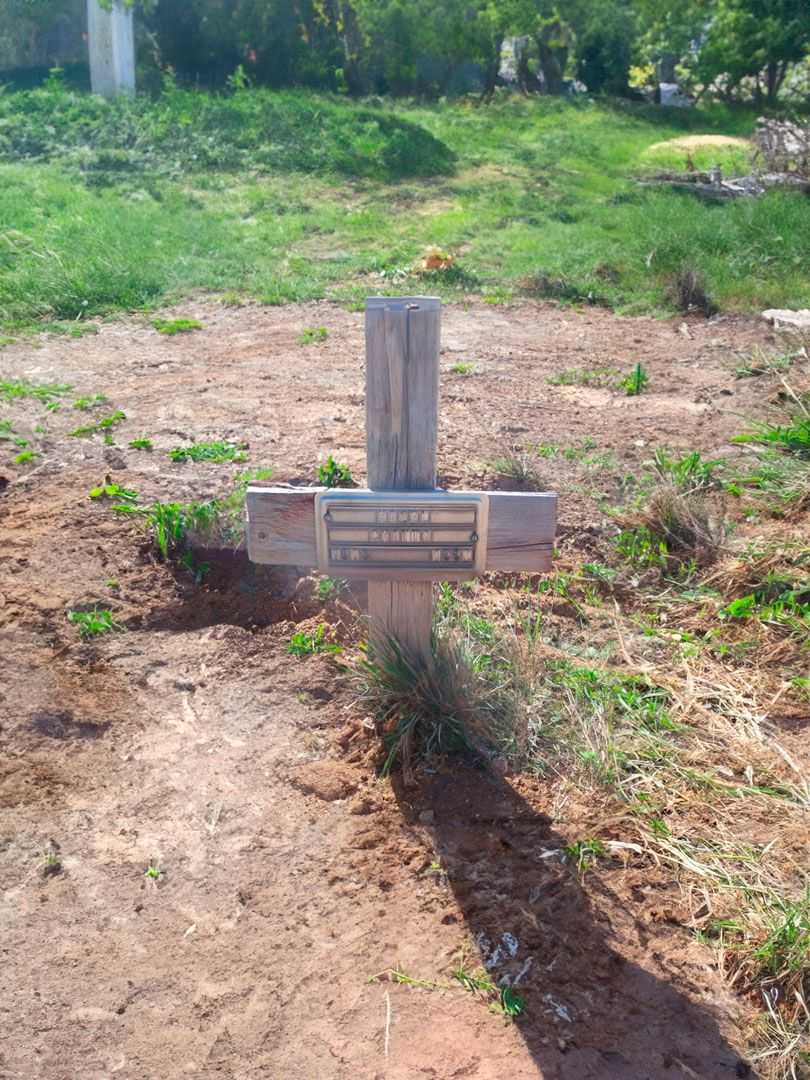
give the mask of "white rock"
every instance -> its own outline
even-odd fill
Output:
[[[786,309],[769,309],[762,312],[762,317],[773,324],[774,328],[789,327],[810,330],[810,309],[800,309],[796,310]]]

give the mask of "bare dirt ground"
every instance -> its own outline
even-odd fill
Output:
[[[0,352],[0,376],[71,383],[76,395],[103,392],[126,416],[111,445],[66,436],[85,414],[17,401],[3,414],[42,451],[34,468],[0,464],[0,870],[2,941],[0,1076],[9,1080],[197,1078],[530,1078],[577,1080],[754,1076],[738,1052],[740,1009],[725,989],[709,954],[684,927],[670,878],[620,861],[580,882],[555,854],[573,836],[586,835],[593,808],[561,802],[555,785],[524,777],[502,779],[461,768],[433,773],[418,791],[378,781],[369,765],[369,739],[342,677],[328,657],[297,660],[285,652],[293,622],[319,615],[311,587],[234,560],[201,589],[156,561],[132,523],[87,499],[106,473],[148,499],[185,500],[221,493],[242,466],[171,463],[166,451],[193,438],[247,439],[252,467],[273,466],[276,480],[306,481],[329,452],[364,476],[362,315],[328,305],[227,308],[200,299],[176,312],[201,319],[203,331],[165,339],[140,318],[103,324],[96,336],[17,343]],[[505,443],[594,443],[632,473],[657,445],[698,449],[714,457],[763,402],[756,381],[734,379],[735,351],[769,342],[769,329],[752,320],[662,321],[529,305],[445,310],[439,461],[442,482],[456,487],[490,483],[486,465]],[[432,991],[368,979],[396,965],[417,978],[443,981],[460,951],[498,976],[519,973],[527,1013],[511,1024],[461,988]],[[560,456],[546,462],[548,485],[561,491],[561,546],[584,552],[601,519],[592,499],[574,483],[576,464]],[[607,390],[547,384],[547,376],[571,367],[616,366],[626,371],[639,360],[650,373],[650,391],[631,399]],[[96,600],[112,608],[125,630],[82,645],[65,609]],[[326,325],[329,340],[306,348],[297,342],[303,328]],[[45,876],[45,853],[58,845],[63,872]],[[152,454],[126,448],[140,434],[154,439]],[[449,372],[459,360],[476,365],[472,376]],[[144,875],[150,860],[163,871],[157,882]]]

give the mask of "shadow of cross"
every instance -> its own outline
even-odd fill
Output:
[[[368,580],[368,611],[372,646],[394,638],[410,656],[427,658],[430,650],[434,581],[466,580],[486,571],[537,572],[549,570],[555,533],[557,495],[550,493],[448,491],[436,489],[436,469],[439,395],[440,300],[430,297],[368,298],[366,308],[366,406],[368,490],[335,490],[249,486],[247,493],[247,546],[250,559],[258,563],[315,567],[324,575]]]

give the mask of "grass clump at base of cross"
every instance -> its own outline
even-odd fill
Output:
[[[392,638],[370,651],[356,671],[361,699],[375,717],[384,750],[382,773],[386,775],[397,765],[409,774],[420,761],[444,754],[467,753],[485,762],[514,751],[520,743],[523,720],[522,706],[531,686],[516,640],[499,632],[488,620],[472,618],[457,605],[452,589],[443,585],[434,621],[430,657],[416,657]]]
[[[810,209],[801,195],[784,192],[712,206],[680,193],[637,186],[647,147],[690,130],[748,134],[755,115],[716,108],[673,112],[605,101],[509,98],[478,109],[463,101],[424,106],[402,101],[369,105],[320,94],[247,90],[222,97],[170,89],[157,99],[103,101],[94,97],[46,90],[5,94],[0,101],[0,223],[6,244],[0,255],[0,322],[11,328],[45,320],[76,324],[109,311],[145,309],[200,289],[277,304],[326,297],[353,304],[377,281],[379,291],[419,291],[421,278],[447,300],[477,292],[497,303],[525,294],[573,304],[600,303],[629,313],[709,309],[708,297],[723,310],[810,305]],[[445,252],[449,269],[425,270],[418,258],[427,249]]]

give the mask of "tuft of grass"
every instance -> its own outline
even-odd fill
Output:
[[[147,451],[153,451],[153,442],[147,437],[139,437],[130,441],[127,445],[131,448]]]
[[[788,424],[760,423],[750,431],[736,437],[732,440],[737,443],[758,443],[776,448],[788,453],[810,459],[810,415],[795,416]]]
[[[14,463],[19,465],[28,464],[36,460],[38,456],[37,452],[30,450],[23,450],[14,457]]]
[[[588,870],[598,858],[602,858],[607,854],[604,844],[598,839],[591,838],[576,841],[566,846],[564,850],[567,858],[575,865],[578,875],[583,878]]]
[[[193,331],[202,329],[202,324],[199,320],[181,317],[172,319],[156,319],[152,321],[152,326],[161,334],[167,336],[174,336],[183,333],[188,333]]]
[[[46,404],[52,403],[54,398],[58,398],[70,392],[71,385],[54,383],[48,384],[35,384],[27,381],[15,380],[0,381],[0,397],[8,401],[24,399],[36,399]]]
[[[85,638],[98,636],[119,628],[119,624],[114,620],[112,612],[107,609],[96,608],[88,611],[70,610],[67,614],[68,621],[77,627],[81,636]]]
[[[348,488],[357,486],[348,465],[337,462],[331,453],[325,462],[317,467],[317,480],[320,485],[329,488]]]
[[[678,268],[670,288],[670,296],[676,308],[685,314],[695,312],[710,316],[716,313],[718,309],[709,295],[704,274],[690,265],[684,264]]]
[[[89,499],[112,499],[128,503],[133,503],[137,502],[138,494],[135,490],[125,488],[117,483],[112,481],[108,474],[103,483],[90,490],[89,495]]]
[[[117,410],[111,415],[91,424],[81,426],[70,432],[70,437],[89,437],[99,433],[103,433],[107,436],[111,436],[112,429],[126,420],[126,415],[122,410]]]
[[[107,396],[102,393],[98,393],[92,395],[84,396],[76,399],[73,403],[73,408],[82,411],[88,411],[101,405],[106,404],[108,400]]]
[[[417,762],[437,754],[468,753],[487,763],[497,754],[516,753],[522,737],[522,711],[530,685],[516,642],[498,633],[493,624],[458,607],[451,589],[440,596],[429,657],[414,657],[394,639],[389,639],[359,665],[356,675],[361,699],[375,718],[385,754],[382,771],[385,776],[398,764],[408,774]]]
[[[322,327],[306,328],[299,336],[298,343],[303,346],[319,343],[327,340],[329,333],[327,327]]]
[[[667,480],[657,485],[650,494],[644,507],[628,520],[629,527],[622,531],[616,541],[617,550],[628,561],[640,566],[666,568],[671,561],[681,566],[691,562],[694,566],[706,566],[713,562],[721,549],[725,534],[725,520],[721,512],[716,512],[701,490],[682,486],[677,481]],[[688,484],[689,465],[681,470],[681,480]]]
[[[538,468],[537,459],[535,454],[519,447],[507,447],[502,450],[501,454],[490,462],[490,468],[497,476],[502,477],[518,489],[536,491],[544,490],[546,486]]]
[[[475,370],[475,365],[467,362],[457,362],[450,366],[450,373],[463,376],[468,376],[474,374]]]
[[[130,503],[113,504],[112,509],[118,513],[134,515],[150,533],[156,548],[164,561],[172,558],[187,559],[193,547],[229,546],[235,549],[243,544],[245,535],[244,504],[246,490],[250,483],[266,481],[272,476],[272,469],[262,469],[237,476],[233,489],[223,497],[206,501],[183,504],[175,502],[157,502],[147,507],[134,506]],[[199,568],[186,561],[187,568],[197,576]]]
[[[525,999],[510,987],[499,987],[483,968],[473,969],[467,968],[463,955],[451,972],[451,978],[458,983],[468,992],[482,997],[490,1002],[490,1008],[509,1019],[513,1019],[525,1013]]]
[[[342,652],[342,648],[339,644],[329,641],[326,636],[326,624],[320,624],[313,633],[302,631],[295,632],[291,637],[287,649],[288,653],[299,658],[320,653],[338,654]]]
[[[614,387],[620,377],[620,369],[613,367],[596,367],[592,368],[578,368],[566,369],[547,378],[547,383],[551,385],[595,387],[602,388]]]
[[[203,461],[215,463],[236,462],[243,462],[247,460],[247,454],[242,446],[226,441],[195,442],[190,447],[177,447],[170,450],[169,455],[171,460],[180,462],[191,461],[198,462]]]
[[[769,353],[759,346],[755,346],[750,353],[739,354],[739,363],[735,370],[736,378],[752,378],[775,374],[782,374],[790,369],[794,362],[800,358],[804,359],[807,355],[806,347],[802,346],[795,351],[780,353]]]
[[[347,584],[345,580],[324,576],[319,579],[316,591],[318,599],[324,602],[336,599],[345,588]]]
[[[660,448],[655,451],[651,462],[646,463],[654,472],[661,482],[673,484],[679,491],[687,493],[711,489],[719,486],[718,471],[722,470],[725,464],[722,459],[704,460],[698,451],[693,451],[676,458],[665,450]]]
[[[625,392],[627,396],[638,396],[646,389],[649,382],[649,378],[646,371],[640,361],[628,376],[621,380],[620,386]]]

